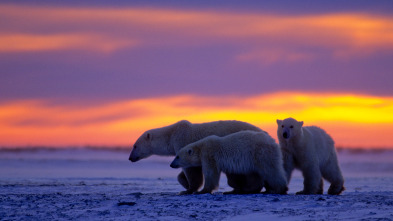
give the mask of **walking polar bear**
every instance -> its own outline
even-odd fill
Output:
[[[257,174],[259,178],[259,185],[266,187],[266,193],[282,194],[286,194],[287,190],[287,180],[283,167],[282,154],[279,147],[272,137],[265,132],[242,131],[222,137],[214,136],[210,136],[196,142],[190,144],[180,150],[171,164],[171,167],[176,168],[202,167],[203,174],[205,178],[204,188],[199,192],[200,194],[209,193],[218,188],[220,175],[221,172],[232,174]]]
[[[153,155],[174,156],[178,153],[180,149],[189,144],[211,135],[224,136],[237,132],[245,130],[248,130],[261,132],[261,129],[253,125],[239,121],[219,121],[197,124],[193,124],[186,120],[182,120],[174,124],[165,127],[149,130],[142,134],[135,143],[129,157],[130,161],[135,162]],[[192,167],[184,168],[182,172],[178,175],[178,182],[187,190],[180,193],[181,194],[190,194],[196,192],[201,186],[203,182],[203,176],[201,166]],[[261,192],[262,186],[254,184],[256,178],[254,174],[242,175],[244,174],[227,174],[228,178],[228,183],[231,187],[235,188],[234,192],[241,193],[246,193]]]
[[[277,120],[278,127],[277,132],[278,139],[283,153],[284,167],[289,182],[293,169],[297,168],[301,170],[304,178],[304,189],[296,194],[323,194],[323,178],[324,178],[331,183],[331,184],[327,194],[338,195],[345,189],[343,185],[344,181],[338,162],[333,140],[325,131],[318,127],[312,126],[303,127],[303,121],[298,121],[292,118],[288,118],[284,120]]]

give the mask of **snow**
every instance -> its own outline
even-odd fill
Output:
[[[184,189],[177,183],[176,177],[180,170],[170,168],[169,163],[173,158],[154,156],[136,163],[128,162],[129,152],[125,150],[83,149],[44,150],[32,150],[16,151],[4,150],[0,151],[0,219],[11,220],[158,220],[225,220],[229,221],[248,220],[393,220],[393,151],[340,151],[338,155],[345,179],[346,192],[339,196],[326,195],[329,183],[325,182],[325,195],[298,196],[295,192],[301,190],[303,180],[299,172],[295,173],[289,185],[289,195],[266,195],[262,194],[240,195],[223,195],[222,192],[230,190],[226,182],[226,177],[222,174],[219,189],[213,194],[179,196],[177,193]]]

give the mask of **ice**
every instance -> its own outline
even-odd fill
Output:
[[[0,219],[23,220],[125,220],[289,220],[393,220],[393,150],[365,151],[343,150],[338,152],[339,161],[344,174],[346,190],[339,196],[330,196],[326,194],[329,183],[325,182],[325,195],[298,196],[293,193],[301,190],[303,180],[299,172],[295,173],[289,187],[289,195],[266,195],[262,194],[240,195],[223,195],[222,192],[232,189],[226,184],[226,177],[222,174],[219,189],[213,194],[179,196],[177,193],[183,190],[176,178],[180,170],[168,167],[172,157],[163,157],[153,156],[135,163],[128,161],[129,150],[92,149],[88,148],[80,148],[55,150],[50,149],[28,150],[0,150]]]

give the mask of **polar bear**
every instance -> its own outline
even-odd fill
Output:
[[[345,189],[343,185],[344,181],[338,162],[333,139],[322,129],[318,127],[312,126],[303,127],[303,121],[298,121],[292,118],[288,118],[284,120],[277,120],[278,127],[277,132],[278,139],[283,153],[284,167],[287,177],[288,182],[290,181],[291,175],[295,167],[301,170],[304,178],[304,189],[296,194],[323,194],[323,178],[331,183],[328,194],[334,195],[338,195]]]
[[[259,180],[257,180],[261,186],[265,186],[267,193],[282,194],[286,194],[287,188],[287,182],[285,172],[283,167],[282,154],[280,148],[273,138],[265,132],[243,131],[220,137],[214,135],[210,136],[186,146],[179,151],[170,166],[174,168],[202,167],[203,174],[205,178],[204,188],[198,194],[210,193],[218,188],[220,175],[221,172],[232,174],[247,174],[254,173],[258,174]]]
[[[219,121],[197,124],[193,124],[186,120],[182,120],[172,125],[147,131],[140,136],[135,143],[129,157],[129,161],[136,162],[152,155],[175,156],[178,151],[183,147],[189,144],[211,135],[223,136],[243,130],[262,131],[261,129],[251,124],[239,121]],[[201,166],[185,168],[178,176],[178,182],[187,190],[180,193],[181,194],[190,194],[197,191],[201,186],[203,182],[203,176]],[[254,183],[254,174],[250,174],[246,176],[234,174],[228,176],[228,184],[234,188],[236,193],[246,193],[259,192],[263,187]]]

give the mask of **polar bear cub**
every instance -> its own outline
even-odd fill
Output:
[[[260,185],[265,187],[267,193],[282,194],[286,194],[287,188],[287,182],[283,165],[281,150],[272,137],[265,132],[243,131],[220,137],[214,135],[210,136],[186,146],[180,150],[171,164],[171,167],[176,168],[180,167],[184,168],[201,166],[205,180],[204,188],[199,193],[209,193],[218,188],[220,175],[221,172],[232,174],[249,174],[251,173],[258,174]]]
[[[291,177],[292,171],[296,168],[301,170],[304,178],[304,189],[296,194],[323,194],[323,178],[331,183],[328,194],[334,195],[338,195],[345,189],[343,185],[344,181],[338,162],[333,139],[321,128],[313,126],[303,126],[303,121],[298,121],[292,118],[288,118],[284,120],[277,120],[278,127],[277,132],[278,139],[282,150],[284,163],[284,168],[286,172],[288,183]]]

